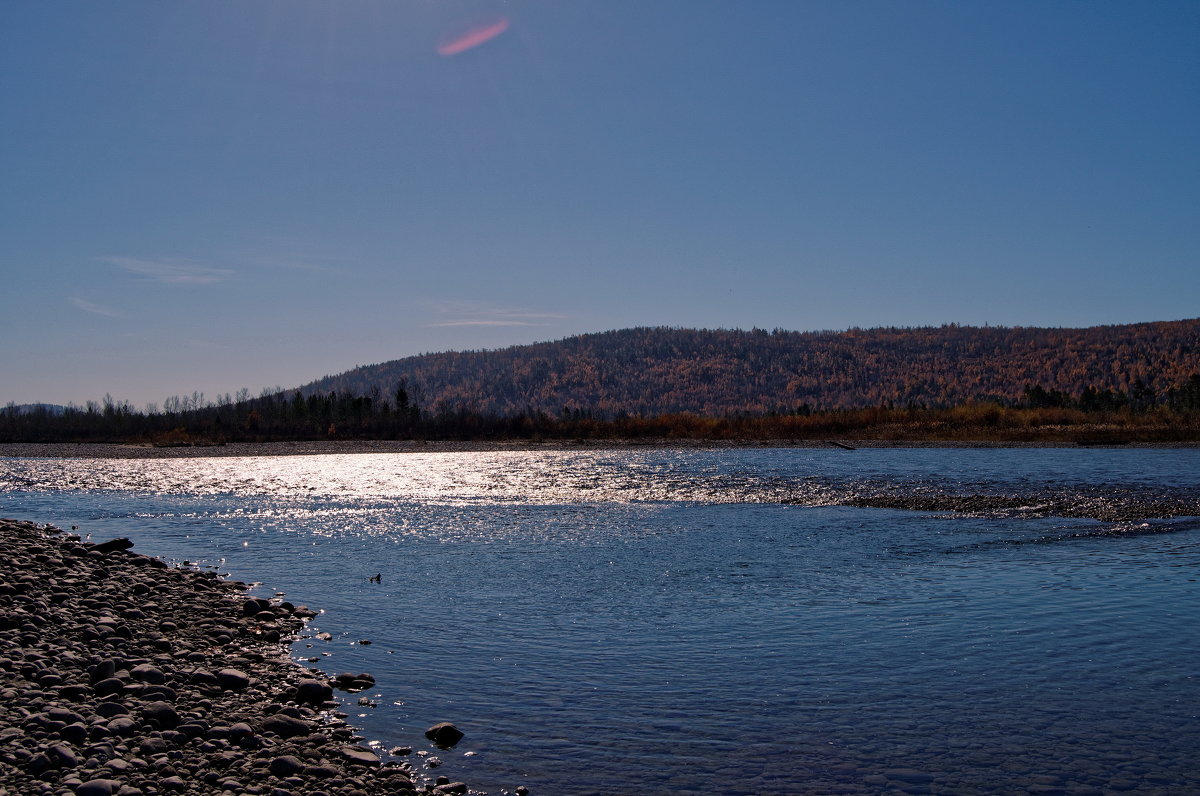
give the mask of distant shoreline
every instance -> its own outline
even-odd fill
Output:
[[[99,443],[0,443],[0,458],[162,459],[347,454],[566,451],[658,449],[717,449],[760,448],[844,450],[841,446],[870,449],[890,448],[944,448],[948,449],[1053,448],[1200,449],[1200,442],[1132,442],[1120,444],[1083,444],[1057,441],[865,440],[846,439],[826,440],[694,440],[640,439],[634,440],[467,441],[360,440],[292,441],[256,443],[232,443],[208,446],[157,447],[146,445]]]

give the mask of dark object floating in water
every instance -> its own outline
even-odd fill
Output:
[[[447,749],[452,747],[458,743],[465,735],[460,730],[451,723],[447,722],[442,722],[434,725],[425,731],[425,737],[441,748]]]
[[[381,583],[381,573],[378,573],[368,578],[369,582],[377,583]]]
[[[342,673],[331,680],[329,684],[333,687],[352,693],[359,692],[371,688],[375,685],[375,678],[371,675],[367,673],[354,674],[350,673]]]
[[[113,539],[105,542],[93,545],[91,549],[102,553],[107,553],[127,550],[133,547],[134,543],[127,538],[122,537]]]
[[[857,449],[849,445],[832,440],[826,440],[827,444],[828,444],[847,450],[855,450]]]

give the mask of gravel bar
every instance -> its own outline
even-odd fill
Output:
[[[303,668],[288,658],[287,646],[313,613],[303,606],[248,597],[244,583],[219,579],[215,573],[171,568],[158,559],[130,552],[127,539],[90,545],[47,525],[0,519],[0,795],[151,796],[158,794],[249,794],[265,796],[367,796],[466,793],[465,783],[425,783],[407,762],[380,759],[338,716],[330,681]]]

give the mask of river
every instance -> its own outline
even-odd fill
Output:
[[[189,566],[208,567],[323,611],[293,648],[297,661],[330,673],[369,671],[377,689],[345,698],[344,711],[380,751],[411,746],[413,762],[492,795],[527,786],[534,796],[647,794],[954,793],[1193,793],[1200,789],[1200,449],[904,449],[755,449],[424,453],[158,459],[0,459],[0,515],[55,524],[100,539],[128,535],[139,550]],[[454,750],[433,749],[421,732],[437,721],[453,721],[466,735]]]

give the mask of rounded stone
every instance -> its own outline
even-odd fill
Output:
[[[253,730],[249,724],[245,722],[237,722],[229,726],[228,732],[230,739],[236,741],[253,735]]]
[[[83,717],[76,712],[61,708],[51,708],[45,712],[50,720],[62,722],[68,724],[75,723],[83,721]]]
[[[286,778],[304,770],[304,763],[298,758],[292,755],[284,755],[275,758],[270,762],[269,770],[272,775],[282,778]]]
[[[146,721],[156,723],[160,728],[169,729],[178,726],[180,722],[180,716],[169,703],[162,701],[157,701],[147,704],[142,710],[142,718]]]
[[[380,762],[378,755],[372,751],[363,747],[353,746],[347,746],[342,748],[342,754],[351,764],[371,766],[378,766]]]
[[[296,687],[297,695],[297,701],[306,704],[318,705],[332,699],[332,688],[326,683],[313,679],[307,679],[299,682]]]
[[[311,726],[305,721],[288,716],[276,715],[268,718],[263,722],[262,727],[264,731],[273,733],[283,738],[289,738],[311,733]]]
[[[447,748],[452,747],[458,743],[464,736],[462,732],[450,722],[442,722],[432,726],[425,731],[425,737],[434,742],[437,746]]]
[[[247,688],[250,684],[250,677],[243,672],[239,670],[231,668],[220,669],[216,675],[218,683],[224,690],[241,690]]]
[[[106,728],[109,732],[115,735],[131,735],[137,731],[139,725],[135,720],[127,716],[118,716],[107,723]]]
[[[60,737],[64,740],[74,744],[81,744],[87,739],[88,733],[87,726],[80,722],[76,722],[65,726],[59,730]]]
[[[109,677],[95,683],[93,687],[95,693],[99,696],[103,696],[121,692],[125,685],[124,681],[116,677]]]
[[[115,789],[120,788],[120,783],[114,780],[108,779],[94,779],[83,783],[76,787],[75,791],[75,796],[112,796]]]
[[[65,744],[55,744],[50,747],[47,753],[52,760],[56,761],[59,766],[67,768],[73,768],[79,765],[80,761],[77,755],[69,745]]]
[[[133,679],[143,682],[154,684],[161,684],[166,682],[166,675],[162,670],[149,664],[141,664],[130,670],[130,674]]]

